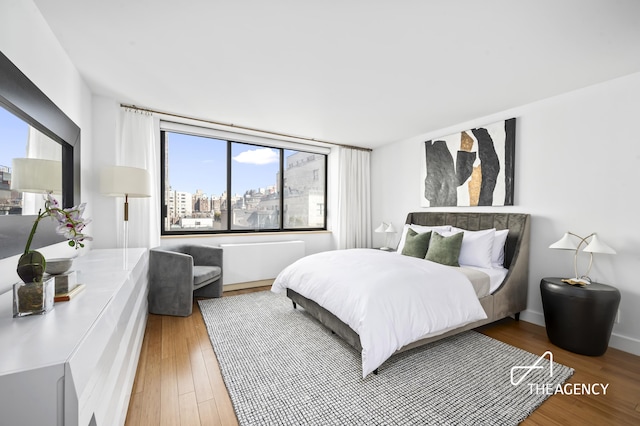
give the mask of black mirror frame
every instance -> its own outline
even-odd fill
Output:
[[[61,202],[64,208],[71,207],[80,203],[80,151],[81,129],[0,51],[0,104],[9,111],[24,121],[60,144],[62,148],[62,197]],[[29,223],[33,223],[33,216],[23,216]],[[13,254],[0,253],[0,258]],[[2,229],[0,223],[0,234],[6,233]]]

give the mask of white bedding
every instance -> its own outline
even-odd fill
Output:
[[[489,294],[493,294],[500,286],[506,277],[506,276],[509,271],[507,268],[498,267],[490,268],[484,268],[473,266],[463,266],[466,268],[470,268],[484,273],[489,276],[490,284]]]
[[[362,347],[362,372],[364,377],[377,368],[396,351],[408,344],[423,338],[434,336],[475,321],[487,318],[468,279],[463,274],[453,268],[410,256],[400,256],[378,250],[364,249],[351,249],[323,252],[305,257],[284,269],[275,280],[271,290],[277,293],[290,288],[305,297],[314,301],[332,313],[358,333]]]

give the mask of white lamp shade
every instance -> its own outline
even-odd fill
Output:
[[[615,250],[600,240],[596,233],[594,234],[591,240],[591,242],[587,245],[583,251],[588,252],[594,253],[611,254],[616,254]]]
[[[374,232],[379,233],[385,232],[385,224],[383,221],[374,231]]]
[[[62,162],[58,161],[32,158],[14,158],[12,162],[11,185],[11,189],[16,191],[23,192],[37,193],[48,192],[58,194],[62,194]]]
[[[102,169],[101,174],[101,193],[107,196],[122,197],[127,196],[131,198],[151,197],[150,182],[150,175],[145,169],[123,166],[110,166]]]
[[[391,222],[387,228],[386,228],[384,232],[389,233],[395,233],[397,232],[395,228]]]
[[[575,243],[570,237],[570,233],[565,233],[563,237],[561,239],[554,243],[549,246],[549,248],[555,249],[572,250],[576,250],[578,247]]]

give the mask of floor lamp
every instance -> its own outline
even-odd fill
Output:
[[[101,172],[101,194],[113,197],[124,197],[124,238],[123,243],[125,250],[128,245],[128,227],[129,215],[128,206],[129,198],[145,198],[151,196],[150,185],[150,175],[145,169],[123,166],[109,166],[103,168]]]
[[[23,192],[32,192],[39,193],[46,192],[58,194],[62,194],[62,164],[60,161],[32,158],[14,158],[12,161],[12,175],[11,188]]]
[[[50,194],[62,194],[62,165],[61,161],[31,158],[14,158],[12,161],[12,168],[10,189],[25,193]],[[23,214],[38,214],[38,209],[37,207],[32,211],[35,199],[30,204],[31,210],[25,204],[25,198],[23,195]],[[35,203],[36,207],[39,204]]]

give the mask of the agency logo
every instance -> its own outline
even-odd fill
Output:
[[[599,383],[552,383],[542,382],[544,383],[526,382],[530,394],[543,395],[553,395],[557,394],[570,395],[606,395],[609,384]],[[512,367],[510,373],[510,381],[513,386],[520,386],[533,371],[548,369],[550,382],[553,377],[553,353],[550,351],[545,351],[532,365],[520,365]],[[546,360],[548,356],[548,364]]]
[[[549,377],[553,377],[553,355],[551,351],[546,351],[543,355],[538,358],[532,365],[524,366],[515,366],[511,368],[511,384],[515,386],[519,385],[533,370],[541,369],[545,368],[544,365],[540,365],[544,362],[546,356],[549,356],[548,370],[549,368]],[[514,381],[514,373],[519,370],[524,370],[524,372],[520,378],[516,381]]]

